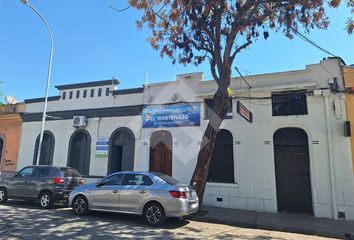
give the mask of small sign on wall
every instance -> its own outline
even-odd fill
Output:
[[[109,138],[107,137],[99,137],[96,142],[96,152],[95,156],[98,158],[108,158],[109,142]]]
[[[251,111],[239,101],[237,101],[237,113],[240,115],[246,120],[251,123],[253,122],[253,115]]]

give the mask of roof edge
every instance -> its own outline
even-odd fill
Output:
[[[112,80],[105,80],[89,82],[77,83],[72,84],[60,85],[55,86],[58,90],[62,90],[80,88],[93,87],[100,86],[113,85],[117,85],[120,83],[119,80],[115,79],[110,79]]]

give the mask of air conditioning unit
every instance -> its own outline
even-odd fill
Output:
[[[87,117],[85,116],[74,116],[73,119],[73,127],[85,127],[87,124]]]

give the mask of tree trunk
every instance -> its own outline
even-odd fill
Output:
[[[208,124],[203,136],[201,145],[196,166],[190,184],[195,185],[197,194],[199,199],[200,211],[203,201],[203,197],[204,193],[209,170],[211,156],[215,143],[217,134],[219,131],[220,126],[226,113],[227,108],[229,104],[229,98],[227,90],[229,84],[229,80],[226,80],[227,84],[219,84],[218,89],[214,96],[214,104],[213,104],[211,117]]]

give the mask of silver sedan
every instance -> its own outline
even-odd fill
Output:
[[[132,214],[142,215],[148,224],[155,226],[163,224],[167,217],[181,217],[188,215],[197,211],[199,207],[199,201],[196,192],[190,186],[183,184],[169,176],[160,173],[150,172],[121,172],[114,173],[106,177],[94,184],[80,186],[70,193],[69,198],[69,204],[72,208],[75,214],[80,215],[85,215],[92,210],[127,213]]]

